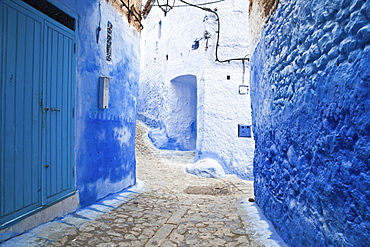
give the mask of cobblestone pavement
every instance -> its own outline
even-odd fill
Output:
[[[224,179],[206,179],[187,174],[183,169],[187,164],[191,163],[194,157],[194,152],[163,151],[155,149],[146,136],[146,127],[139,123],[137,131],[137,172],[142,191],[137,190],[125,195],[126,192],[117,195],[114,199],[92,206],[93,210],[87,211],[79,211],[56,222],[52,222],[37,228],[26,234],[20,236],[18,241],[6,241],[3,246],[97,246],[101,247],[122,246],[222,246],[230,247],[235,246],[282,246],[277,242],[270,239],[261,241],[259,235],[263,235],[250,227],[255,219],[248,218],[250,213],[244,211],[242,207],[249,203],[246,199],[253,196],[253,186],[252,182],[243,181],[234,176],[228,176]]]

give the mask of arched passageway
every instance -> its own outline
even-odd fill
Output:
[[[179,140],[185,150],[195,150],[196,146],[197,130],[197,81],[195,75],[183,75],[175,78],[171,80],[171,86],[170,91],[172,95],[169,100],[170,113],[168,117],[169,123],[170,128],[168,129],[169,133],[173,133]]]
[[[162,120],[157,128],[152,130],[149,134],[150,139],[157,148],[169,150],[175,150],[188,151],[196,149],[197,131],[197,77],[193,75],[188,74],[179,76],[172,79],[166,93],[166,98],[161,115]]]

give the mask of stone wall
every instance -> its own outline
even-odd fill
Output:
[[[137,88],[139,77],[139,71],[140,43],[139,34],[128,22],[125,16],[118,12],[111,3],[104,0],[95,0],[83,1],[67,0],[60,4],[71,10],[78,16],[78,27],[76,93],[76,182],[79,193],[81,206],[86,206],[108,195],[122,190],[136,183],[135,140],[136,108]],[[108,109],[100,109],[99,104],[99,76],[110,77]],[[107,61],[107,38],[108,22],[112,24],[111,61]]]
[[[370,238],[370,110],[370,2],[363,0],[313,0],[290,0],[281,2],[264,28],[259,42],[252,57],[251,96],[256,147],[254,162],[255,190],[256,200],[268,219],[272,221],[285,241],[291,246],[370,246]]]

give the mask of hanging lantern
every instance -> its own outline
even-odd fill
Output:
[[[165,15],[173,8],[175,1],[176,0],[157,0],[158,6],[161,8]]]

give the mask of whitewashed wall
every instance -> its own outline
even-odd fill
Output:
[[[235,174],[244,179],[253,179],[252,165],[254,146],[253,138],[244,138],[238,137],[238,124],[252,125],[251,117],[250,96],[239,94],[239,85],[249,85],[249,63],[245,61],[244,68],[242,61],[232,61],[228,63],[222,63],[216,62],[215,52],[217,33],[217,23],[215,14],[192,7],[177,7],[173,9],[165,16],[158,7],[153,6],[148,16],[143,22],[145,28],[142,33],[142,44],[141,77],[139,87],[138,110],[139,118],[152,127],[151,137],[157,148],[187,150],[184,138],[187,134],[175,130],[179,128],[178,115],[173,109],[173,102],[177,100],[176,105],[187,107],[185,102],[174,94],[174,84],[170,81],[181,75],[195,75],[197,85],[197,123],[196,160],[207,158],[215,158],[229,174]],[[244,57],[249,54],[248,27],[248,10],[249,2],[240,0],[225,0],[225,1],[205,6],[213,10],[217,8],[221,24],[218,59],[223,60]],[[206,49],[207,42],[204,36],[205,31],[209,32],[208,49]],[[195,40],[199,40],[199,49],[192,49]],[[175,5],[185,5],[177,0]],[[197,0],[190,3],[205,3]]]

